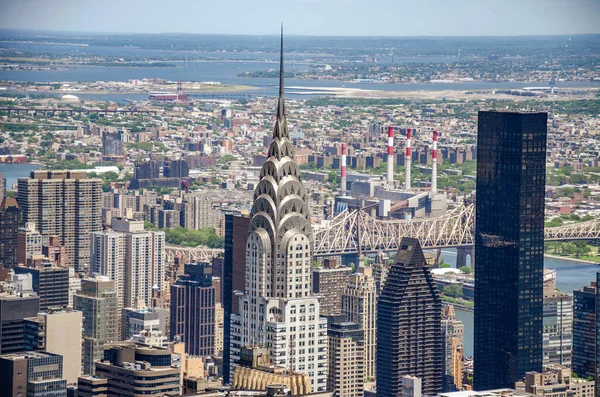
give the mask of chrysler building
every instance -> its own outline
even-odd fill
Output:
[[[295,160],[286,120],[285,110],[283,76],[283,31],[281,43],[279,96],[273,138],[268,151],[268,157],[260,173],[260,180],[255,189],[250,223],[246,243],[245,293],[240,299],[240,314],[231,314],[231,367],[237,367],[241,346],[261,346],[269,349],[273,365],[310,376],[313,392],[325,391],[327,386],[327,321],[320,318],[318,299],[312,295],[312,259],[313,237],[309,216],[308,195],[300,179],[300,170]]]

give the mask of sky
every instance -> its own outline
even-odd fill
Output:
[[[600,33],[600,0],[297,0],[43,0],[0,0],[0,28],[90,32],[155,33],[255,34],[276,34],[280,23],[284,23],[286,34],[340,36],[473,36],[506,35],[563,35]]]

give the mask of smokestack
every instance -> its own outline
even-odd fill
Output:
[[[347,149],[347,145],[346,143],[342,143],[342,147],[341,168],[341,180],[340,195],[345,197],[346,193],[346,165]]]
[[[390,186],[393,186],[393,173],[394,161],[393,157],[394,145],[394,127],[390,125],[388,128],[387,154],[387,181]]]
[[[432,163],[432,177],[431,190],[432,194],[436,194],[437,192],[437,131],[433,130],[433,140]]]
[[[411,129],[407,128],[406,150],[405,163],[405,189],[410,191],[411,187]]]

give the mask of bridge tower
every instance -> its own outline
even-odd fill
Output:
[[[465,247],[457,247],[457,257],[456,268],[460,268],[467,265],[467,257],[470,257],[471,261],[471,269],[474,270],[475,264],[475,246],[467,246]]]

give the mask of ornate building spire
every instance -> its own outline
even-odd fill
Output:
[[[284,88],[284,66],[283,43],[283,24],[281,27],[280,55],[280,62],[279,85],[279,93],[277,110],[276,117],[276,123],[275,128],[273,134],[273,138],[289,137],[287,126],[285,111]]]

